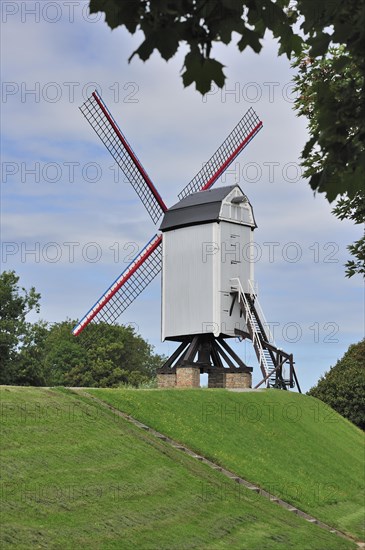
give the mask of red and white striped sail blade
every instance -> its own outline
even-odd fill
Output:
[[[92,321],[115,324],[119,317],[125,310],[129,306],[157,275],[161,271],[162,263],[162,235],[155,235],[147,244],[144,248],[129,265],[125,271],[121,274],[73,329],[73,333],[75,336],[81,333],[84,328]]]
[[[224,172],[233,161],[261,129],[263,125],[253,108],[251,107],[236,126],[226,139],[209,160],[178,196],[180,200],[192,193],[209,189]]]
[[[80,108],[81,111],[99,137],[113,157],[124,174],[137,193],[154,223],[158,222],[161,216],[167,209],[165,204],[130,145],[101,98],[95,91],[90,97]]]

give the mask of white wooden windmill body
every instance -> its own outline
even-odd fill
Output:
[[[73,329],[75,337],[92,322],[115,324],[126,309],[159,273],[163,270],[162,297],[162,339],[177,340],[180,344],[161,370],[160,376],[171,379],[188,367],[195,372],[193,379],[198,381],[197,372],[207,372],[218,380],[220,387],[226,387],[224,380],[237,376],[245,376],[253,369],[246,366],[227,344],[226,338],[251,338],[264,379],[259,384],[293,387],[295,380],[300,390],[293,366],[293,358],[270,343],[256,306],[257,300],[253,285],[254,273],[249,251],[256,225],[251,205],[239,185],[212,190],[213,185],[246,146],[262,128],[262,123],[251,107],[219,148],[179,195],[180,202],[168,209],[124,135],[99,95],[95,91],[80,109],[113,157],[140,198],[155,224],[163,218],[161,229],[146,245],[131,263],[107,289]],[[286,362],[290,364],[290,380],[284,380],[282,365]]]
[[[249,293],[249,281],[254,282],[254,264],[250,259],[250,248],[253,242],[253,231],[256,225],[251,204],[239,186],[235,185],[197,193],[187,197],[169,209],[166,213],[160,228],[163,233],[162,274],[162,340],[184,336],[211,333],[215,336],[234,337],[236,328],[247,333],[247,325],[240,312],[239,303],[235,303],[231,311],[231,279],[240,278],[245,293]]]

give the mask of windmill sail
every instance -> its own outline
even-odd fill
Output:
[[[95,91],[91,96],[80,108],[81,111],[99,137],[113,157],[120,168],[137,193],[154,223],[158,222],[161,216],[167,209],[165,204],[136,155],[104,103],[98,94]]]
[[[155,235],[147,244],[144,248],[129,265],[125,271],[121,274],[73,329],[73,333],[75,336],[81,333],[84,328],[93,320],[114,324],[127,307],[131,304],[156,276],[161,271],[162,263],[162,235]]]
[[[261,129],[263,125],[253,108],[251,107],[222,144],[203,167],[182,191],[178,196],[180,200],[192,193],[209,189],[223,173],[243,149]]]

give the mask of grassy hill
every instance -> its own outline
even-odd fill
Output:
[[[241,476],[288,501],[325,522],[344,531],[359,537],[363,536],[364,504],[364,447],[363,432],[318,400],[308,396],[276,390],[236,393],[223,390],[154,390],[150,391],[124,390],[93,390],[94,394],[159,431],[173,438]]]
[[[166,550],[196,548],[209,550],[230,548],[243,550],[286,549],[335,549],[356,548],[353,543],[322,530],[239,486],[213,470],[132,425],[96,403],[69,390],[55,389],[2,387],[0,391],[1,405],[1,548],[67,548]],[[227,401],[230,407],[235,401],[252,395],[204,391],[140,391],[94,390],[97,395],[151,424],[163,424],[167,431],[180,430],[182,441],[207,445],[207,454],[217,452],[219,461],[233,461],[238,466],[246,462],[238,457],[245,453],[253,468],[253,476],[265,469],[267,477],[278,455],[274,449],[269,466],[263,447],[262,454],[255,457],[255,448],[242,447],[241,431],[251,432],[255,423],[233,424],[237,436],[227,434],[233,425],[216,420],[204,418],[204,406]],[[341,421],[336,423],[341,441],[352,445],[348,458],[355,461],[349,468],[356,468],[356,457],[359,435],[350,425]],[[354,481],[350,485],[347,499],[333,506],[334,512],[342,502],[343,516],[349,517],[357,508],[356,485]],[[344,476],[348,482],[356,474],[348,474]],[[287,465],[287,458],[280,456],[281,463]],[[278,431],[273,423],[272,432]]]

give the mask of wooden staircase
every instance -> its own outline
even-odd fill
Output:
[[[245,293],[238,277],[231,280],[231,292],[234,302],[237,298],[240,307],[241,315],[244,317],[248,333],[235,328],[235,333],[238,338],[242,340],[246,338],[251,339],[259,364],[263,378],[255,387],[255,389],[265,383],[267,387],[277,388],[285,390],[296,387],[301,394],[301,391],[295,371],[293,356],[276,347],[268,327],[265,320],[255,292],[250,283],[250,293]],[[285,378],[285,367],[289,367],[289,376]]]

